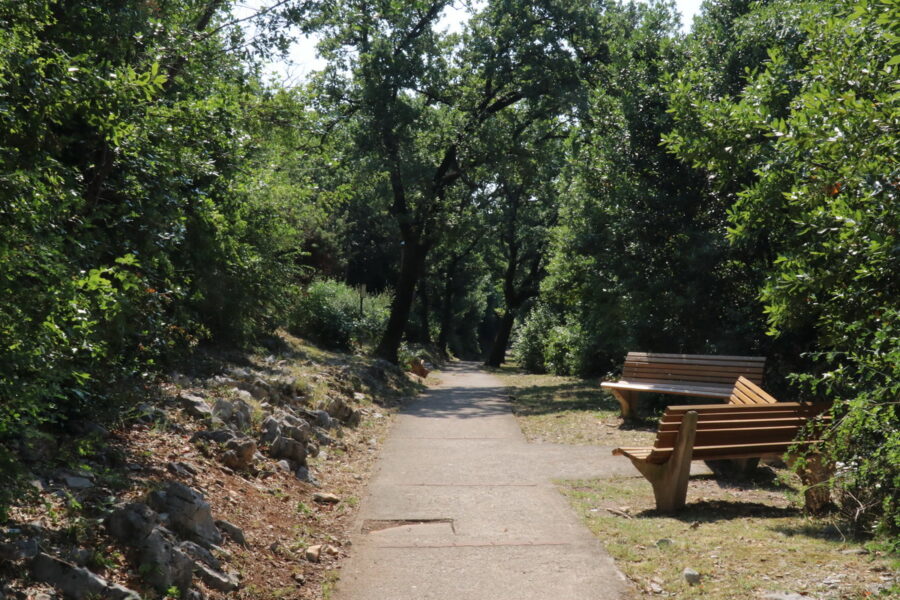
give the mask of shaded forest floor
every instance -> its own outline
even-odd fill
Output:
[[[115,422],[91,428],[103,434],[60,436],[52,454],[31,463],[28,490],[10,512],[10,520],[0,530],[0,541],[9,546],[35,539],[42,551],[138,592],[144,598],[177,597],[174,588],[165,593],[146,584],[147,567],[135,549],[112,537],[106,523],[114,508],[129,502],[147,502],[148,495],[176,481],[202,493],[215,518],[239,527],[247,544],[228,538],[212,548],[225,573],[239,582],[237,590],[220,589],[195,576],[190,597],[258,599],[327,599],[342,559],[349,551],[348,532],[378,449],[390,425],[394,407],[421,388],[416,378],[378,360],[323,351],[284,334],[274,352],[203,357],[194,372],[174,374],[149,391],[139,408]],[[317,437],[307,449],[305,481],[275,458],[263,442],[250,464],[236,469],[223,464],[224,445],[197,439],[196,433],[212,431],[209,421],[192,416],[178,400],[186,396],[202,397],[214,407],[220,398],[233,399],[247,380],[266,386],[267,373],[272,384],[287,377],[299,392],[293,404],[296,411],[321,414],[323,408],[344,405],[355,415],[349,424],[332,419],[326,428],[315,428]],[[28,573],[28,560],[0,560],[0,598],[51,600],[63,595]],[[241,427],[250,440],[257,436],[266,416],[293,403],[276,408],[240,391],[251,408],[250,421]]]
[[[776,462],[761,466],[750,480],[734,481],[707,475],[691,476],[686,509],[673,518],[656,513],[651,486],[635,471],[635,476],[585,481],[560,481],[560,488],[642,596],[713,599],[766,598],[771,600],[836,599],[892,597],[900,596],[900,557],[886,555],[877,546],[847,536],[837,518],[812,518],[802,513],[802,496],[799,479]],[[652,445],[657,425],[652,416],[637,425],[623,424],[615,398],[599,388],[599,380],[524,374],[510,367],[495,371],[510,388],[510,402],[528,441],[609,446]],[[682,574],[687,567],[700,573],[700,584],[689,585]]]

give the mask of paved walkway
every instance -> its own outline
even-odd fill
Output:
[[[362,502],[352,554],[343,568],[335,597],[339,600],[598,600],[631,598],[629,587],[601,546],[550,481],[555,478],[586,478],[621,473],[635,475],[628,461],[612,459],[608,448],[527,443],[510,409],[501,381],[470,363],[454,363],[439,375],[442,382],[402,410],[384,447],[366,498]]]

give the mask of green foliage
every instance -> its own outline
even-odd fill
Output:
[[[283,292],[295,275],[295,264],[283,260],[294,248],[289,229],[272,225],[283,220],[277,204],[253,191],[248,168],[260,147],[251,133],[265,98],[239,57],[230,51],[233,31],[224,26],[230,4],[181,1],[161,3],[27,0],[0,4],[0,210],[0,442],[35,427],[60,427],[75,414],[95,415],[116,406],[115,389],[143,383],[204,339],[243,343],[271,330],[282,321],[291,297]]]
[[[361,291],[341,282],[330,280],[320,280],[309,285],[298,300],[289,325],[291,332],[309,339],[328,348],[349,350],[356,346],[372,344],[381,336],[386,323],[391,299],[390,294],[364,295]]]
[[[730,194],[728,237],[736,248],[760,250],[764,272],[758,286],[771,334],[777,341],[787,339],[816,362],[812,368],[794,373],[793,379],[808,396],[834,402],[835,425],[826,437],[825,452],[837,469],[834,485],[845,515],[865,530],[889,536],[900,531],[900,512],[897,501],[900,434],[897,407],[900,346],[896,319],[900,313],[900,248],[896,157],[899,149],[895,50],[900,6],[894,1],[775,3],[757,7],[732,22],[739,35],[756,38],[759,23],[785,23],[766,43],[766,61],[732,83],[729,97],[707,94],[711,66],[683,72],[672,86],[674,111],[679,128],[666,140],[678,155],[709,170],[719,193]]]
[[[537,373],[544,373],[548,372],[546,353],[547,341],[552,330],[556,325],[556,316],[543,303],[538,303],[530,311],[516,331],[512,349],[514,360],[523,368],[530,372]]]

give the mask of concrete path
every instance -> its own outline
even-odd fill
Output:
[[[635,473],[628,461],[613,459],[608,448],[527,443],[511,411],[501,381],[470,363],[455,363],[439,374],[441,383],[402,410],[384,447],[366,498],[362,503],[351,555],[342,570],[335,597],[339,600],[606,600],[632,597],[628,584],[601,546],[550,481],[557,478],[582,478]]]

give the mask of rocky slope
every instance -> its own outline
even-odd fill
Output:
[[[326,353],[285,335],[279,351],[265,356],[239,356],[231,362],[207,361],[204,375],[175,374],[150,390],[134,410],[109,427],[93,422],[75,423],[65,435],[38,434],[18,441],[17,451],[31,473],[28,489],[0,531],[0,599],[107,598],[320,598],[327,595],[342,557],[348,552],[347,532],[378,443],[388,424],[391,407],[418,390],[420,379],[379,360]]]

